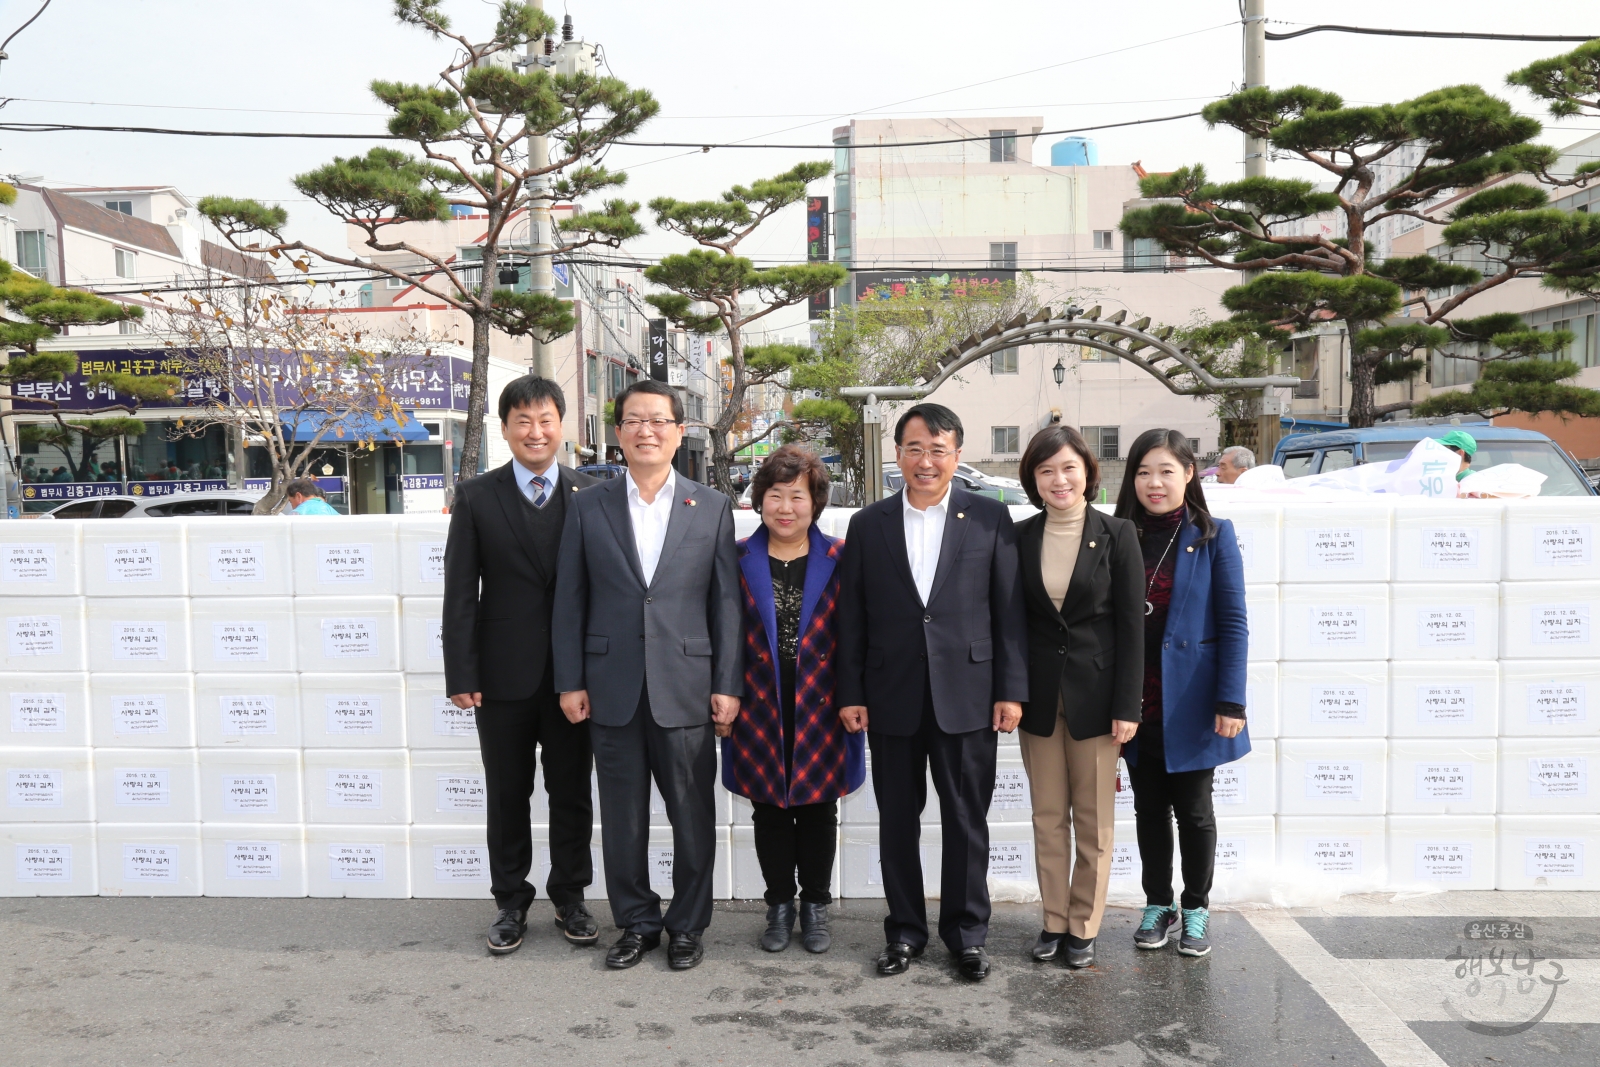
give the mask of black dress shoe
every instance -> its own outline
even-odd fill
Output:
[[[1068,935],[1064,933],[1052,933],[1048,931],[1042,931],[1031,951],[1032,958],[1039,962],[1049,962],[1058,958],[1064,942]]]
[[[487,940],[487,946],[490,953],[496,955],[505,955],[516,951],[521,946],[526,928],[526,911],[506,908],[500,910],[490,928]]]
[[[799,912],[802,944],[806,951],[813,953],[822,953],[827,951],[831,944],[831,938],[827,905],[801,902]]]
[[[693,933],[670,933],[668,948],[668,963],[670,968],[676,970],[685,970],[692,969],[700,963],[704,954],[702,935]]]
[[[973,981],[980,981],[987,977],[990,971],[990,961],[984,946],[974,946],[962,950],[958,958],[958,968],[962,976]]]
[[[1078,969],[1086,968],[1092,965],[1095,959],[1095,943],[1093,938],[1079,938],[1068,936],[1065,940],[1065,963],[1069,968]]]
[[[914,948],[905,942],[888,943],[877,959],[876,968],[879,975],[896,975],[905,973],[911,960],[921,957],[924,951],[922,947]]]
[[[614,969],[628,969],[638,964],[646,953],[660,946],[660,933],[642,934],[627,931],[621,936],[608,951],[605,962],[607,967]]]
[[[767,927],[760,939],[760,945],[763,950],[770,952],[781,952],[787,948],[791,940],[797,914],[795,904],[792,900],[784,903],[769,905],[767,912]]]
[[[599,936],[598,924],[581,900],[558,908],[555,923],[563,932],[566,939],[573,944],[585,946],[596,944]]]

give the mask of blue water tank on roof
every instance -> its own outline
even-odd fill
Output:
[[[1097,146],[1093,140],[1084,137],[1072,136],[1055,143],[1051,148],[1051,166],[1098,166]]]

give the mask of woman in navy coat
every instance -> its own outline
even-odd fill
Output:
[[[1133,788],[1137,832],[1147,904],[1134,940],[1140,949],[1159,949],[1168,943],[1170,926],[1181,921],[1178,952],[1191,957],[1210,953],[1208,904],[1214,865],[1216,826],[1212,803],[1213,768],[1245,756],[1250,750],[1245,714],[1248,635],[1242,558],[1231,522],[1210,517],[1197,474],[1195,457],[1182,433],[1155,428],[1140,435],[1131,448],[1115,514],[1138,527],[1145,564],[1145,659],[1141,727],[1125,751]],[[1179,903],[1172,899],[1173,818],[1177,823],[1184,889]]]

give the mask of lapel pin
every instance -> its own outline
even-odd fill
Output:
[[[692,498],[685,498],[684,503],[689,506],[696,506],[696,500]]]
[[[1195,550],[1193,546],[1188,546],[1186,549],[1187,552],[1191,553]]]
[[[964,512],[957,512],[957,519],[964,519]]]
[[[1091,540],[1088,544],[1088,548],[1095,548],[1097,543]]]

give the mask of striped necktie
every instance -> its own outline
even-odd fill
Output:
[[[529,486],[529,495],[535,507],[542,507],[548,498],[549,490],[549,484],[543,476],[534,475]]]

